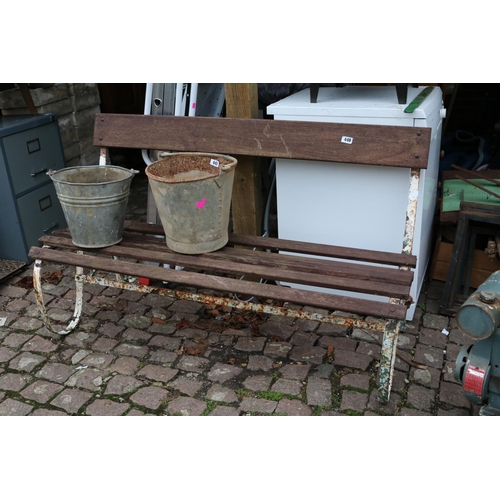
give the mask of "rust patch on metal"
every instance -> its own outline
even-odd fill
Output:
[[[80,267],[76,267],[75,282],[76,282],[76,291],[75,308],[72,320],[66,328],[59,331],[54,328],[50,321],[44,304],[41,275],[42,261],[38,259],[34,262],[33,275],[33,286],[36,300],[42,320],[47,329],[54,333],[61,335],[65,335],[71,333],[76,327],[80,321],[83,305],[83,283],[76,281],[76,275],[79,273],[83,273],[83,269]],[[78,253],[82,253],[80,250]]]
[[[411,169],[411,176],[408,197],[408,203],[407,207],[402,251],[407,254],[411,254],[413,250],[414,235],[415,229],[417,211],[417,207],[420,179],[420,170],[416,169]],[[401,269],[407,269],[406,267]]]
[[[293,318],[310,320],[340,325],[352,328],[364,329],[383,332],[387,322],[370,321],[331,314],[323,314],[267,304],[259,303],[247,302],[231,298],[217,297],[210,295],[189,292],[120,281],[110,280],[102,277],[79,275],[74,277],[78,281],[112,287],[125,290],[136,291],[142,293],[155,293],[162,296],[201,303],[228,307],[260,313]]]

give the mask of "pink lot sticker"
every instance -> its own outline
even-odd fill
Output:
[[[196,208],[200,208],[198,209],[204,208],[204,206],[207,200],[205,199],[207,198],[203,198],[202,200],[197,202],[196,204]]]

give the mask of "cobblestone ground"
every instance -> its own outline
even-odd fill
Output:
[[[205,307],[200,304],[149,294],[85,285],[83,320],[73,333],[63,336],[52,333],[41,322],[33,291],[26,282],[31,275],[31,266],[0,284],[0,375],[0,415],[32,416],[43,415],[98,415],[121,416],[159,415],[224,416],[267,415],[317,416],[380,415],[416,416],[472,416],[478,414],[478,407],[471,406],[453,375],[455,360],[462,345],[471,343],[457,329],[455,319],[437,314],[444,283],[430,282],[423,290],[415,316],[399,339],[399,351],[408,362],[397,357],[390,401],[385,405],[377,401],[377,380],[381,338],[374,333],[307,321],[254,315]],[[50,279],[43,286],[50,321],[66,325],[72,316],[75,293],[71,267],[46,265],[43,270]],[[129,216],[145,219],[145,193],[142,181],[129,204]]]

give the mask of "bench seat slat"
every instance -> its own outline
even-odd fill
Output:
[[[323,258],[272,252],[256,251],[252,249],[225,247],[219,250],[204,255],[211,259],[244,264],[268,266],[272,268],[281,268],[288,271],[302,271],[353,279],[371,281],[376,281],[382,283],[411,286],[413,278],[413,271],[377,266],[364,263],[352,262],[346,260],[338,261]],[[185,263],[186,258],[181,254],[173,252],[166,247],[164,238],[156,238],[134,235],[126,232],[126,241],[122,245],[141,247],[147,242],[148,247],[157,249],[164,252],[170,252],[164,258],[177,265],[193,265]]]
[[[303,258],[294,258],[294,261],[302,262],[301,266],[296,269],[287,265],[287,256],[273,255],[263,252],[240,251],[225,255],[218,252],[213,252],[196,256],[179,254],[171,251],[163,244],[149,240],[140,242],[136,239],[130,240],[126,238],[119,244],[101,249],[99,253],[106,255],[149,262],[166,263],[174,266],[178,265],[199,271],[218,272],[238,277],[242,276],[275,281],[285,281],[298,284],[341,290],[407,299],[411,282],[407,284],[393,283],[386,280],[378,280],[360,274],[358,277],[346,275],[342,273],[325,272],[322,268],[316,266],[317,259]],[[69,238],[45,236],[40,239],[43,244],[54,247],[62,247],[77,250]],[[244,253],[243,258],[238,254]]]
[[[32,247],[29,253],[30,258],[110,272],[138,276],[184,285],[230,293],[249,295],[333,310],[340,310],[351,313],[386,318],[403,320],[406,315],[406,306],[399,304],[395,304],[342,296],[326,293],[296,289],[219,276],[215,276],[141,264],[94,255],[80,254],[48,248]]]
[[[314,268],[317,273],[354,279],[378,281],[384,283],[391,283],[405,285],[410,285],[413,279],[413,272],[404,270],[348,261],[338,261],[328,260],[324,258],[303,256],[299,254],[288,254],[258,251],[254,251],[243,249],[225,248],[214,253],[214,258],[225,259],[243,263],[248,261],[251,262],[258,259],[263,265],[285,267],[290,270],[307,270]]]
[[[256,236],[238,235],[231,233],[229,235],[229,245],[237,245],[246,246],[250,248],[257,248],[306,254],[333,258],[344,259],[397,266],[412,267],[416,267],[416,256],[402,253],[395,253],[336,246],[323,244],[318,244],[273,238],[269,238]],[[124,229],[130,231],[146,234],[157,235],[164,235],[164,231],[162,226],[158,224],[150,224],[134,221],[125,221]]]
[[[339,261],[307,256],[282,254],[227,247],[199,256],[192,256],[174,252],[167,247],[163,238],[132,234],[124,231],[124,238],[118,247],[109,247],[100,251],[107,254],[117,251],[124,255],[122,250],[113,250],[117,248],[127,247],[135,250],[130,250],[130,257],[148,261],[156,261],[152,258],[146,258],[145,252],[155,250],[160,253],[155,255],[161,262],[201,269],[219,269],[222,265],[222,270],[229,269],[225,266],[235,263],[240,265],[268,267],[270,269],[259,269],[259,277],[291,281],[287,278],[273,278],[270,273],[274,270],[280,270],[285,273],[296,271],[313,274],[333,276],[340,278],[378,282],[382,284],[392,284],[410,287],[414,276],[412,271],[346,261]],[[50,246],[61,246],[65,248],[77,249],[71,241],[70,235],[67,230],[57,230],[50,236],[42,236],[39,241],[43,244]],[[244,272],[238,267],[238,274],[257,275],[252,272]],[[202,266],[201,262],[213,264]]]

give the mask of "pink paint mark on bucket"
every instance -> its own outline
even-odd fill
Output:
[[[203,198],[202,200],[197,202],[196,204],[196,208],[200,208],[198,209],[204,208],[204,206],[207,200],[205,199],[207,198]]]

